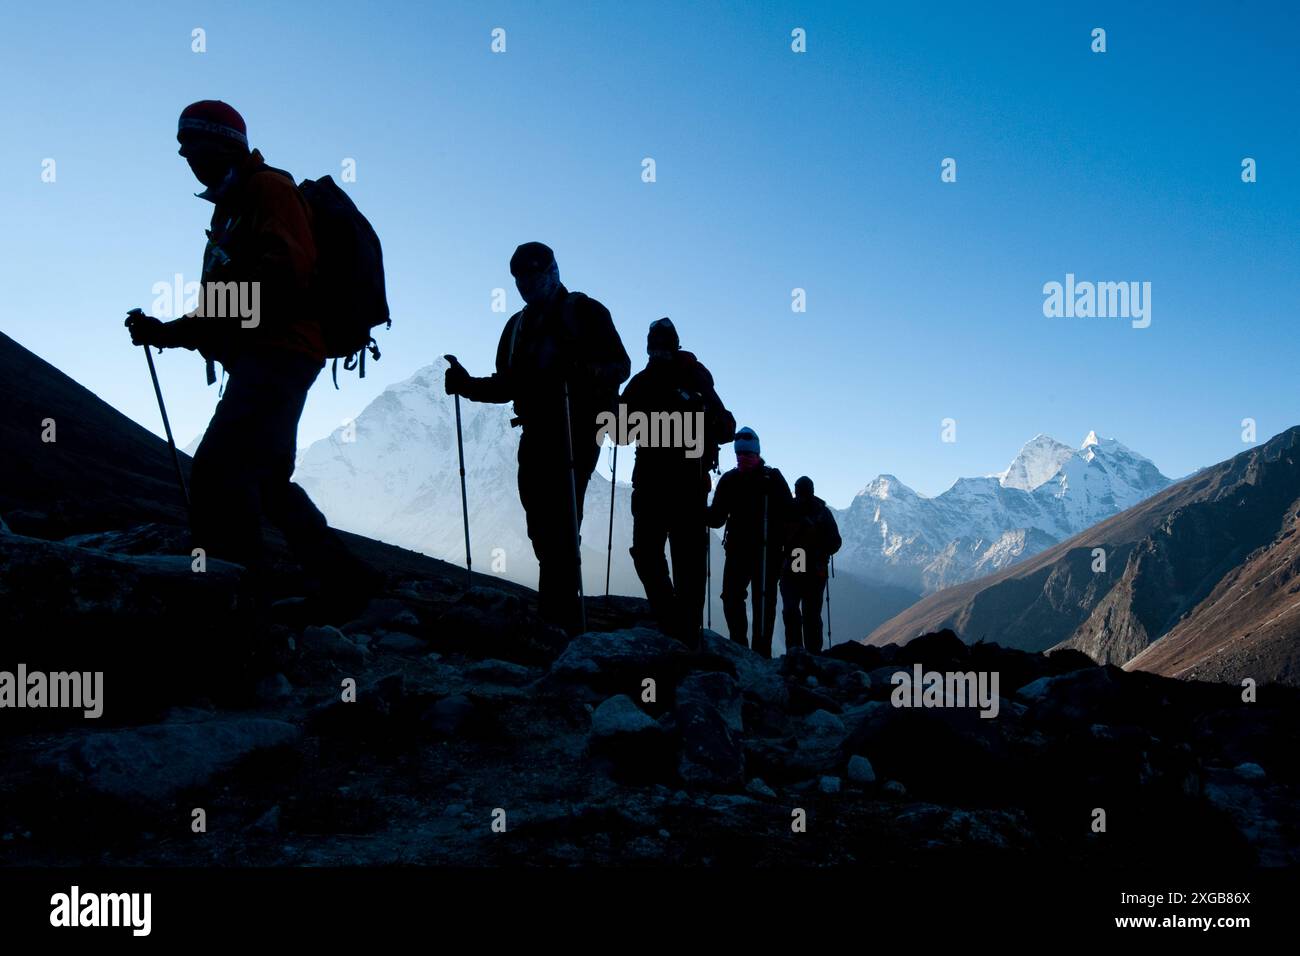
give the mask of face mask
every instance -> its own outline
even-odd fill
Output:
[[[551,268],[545,272],[527,276],[517,277],[516,284],[519,292],[525,303],[531,305],[544,303],[552,297],[559,286],[558,268],[557,264],[552,264]]]

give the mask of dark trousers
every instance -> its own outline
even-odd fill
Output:
[[[527,532],[539,565],[538,598],[540,615],[549,622],[576,634],[580,619],[580,552],[570,512],[570,470],[566,452],[566,439],[562,429],[525,424],[518,451],[518,487],[526,518]],[[577,529],[581,528],[586,488],[599,456],[599,448],[590,437],[590,430],[575,431],[575,465],[573,472],[577,514]]]
[[[733,546],[727,550],[724,566],[721,597],[730,639],[744,645],[749,627],[746,611],[746,600],[748,591],[754,615],[752,640],[749,646],[757,653],[765,657],[771,657],[782,556],[779,550],[769,550],[766,567],[766,583],[762,582],[761,547],[743,548]],[[763,606],[760,610],[760,590],[763,596]]]
[[[822,603],[826,586],[826,578],[815,571],[808,570],[797,572],[787,569],[781,577],[780,586],[782,601],[782,613],[787,649],[800,646],[813,653],[819,653],[822,649]]]
[[[634,526],[631,552],[634,564],[652,610],[665,632],[693,643],[699,632],[705,597],[706,549],[708,543],[706,525],[707,495],[696,478],[687,487],[671,484],[633,490],[631,504]],[[665,555],[665,544],[671,548],[672,568],[671,579]]]
[[[323,363],[290,351],[242,357],[232,362],[224,392],[194,456],[191,481],[193,543],[211,557],[233,561],[255,570],[263,565],[262,516],[281,529],[293,553],[308,574],[325,588],[345,584],[361,563],[352,556],[301,487],[291,482],[295,459],[297,426],[308,392]]]

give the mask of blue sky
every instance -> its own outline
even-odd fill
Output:
[[[323,375],[309,399],[299,443],[324,436],[388,385],[448,351],[485,374],[505,317],[490,310],[493,288],[507,287],[511,312],[519,305],[506,265],[516,243],[537,238],[554,246],[565,282],[606,302],[639,368],[647,324],[665,313],[714,374],[725,402],[762,436],[766,458],[792,478],[807,472],[836,506],[882,471],[932,495],[960,476],[996,472],[1038,431],[1077,445],[1090,429],[1125,442],[1175,477],[1243,450],[1240,420],[1254,417],[1262,439],[1296,423],[1294,318],[1300,298],[1299,59],[1293,54],[1300,14],[1286,4],[1006,4],[993,14],[959,4],[659,3],[288,4],[145,3],[6,5],[0,16],[0,98],[6,132],[0,156],[0,328],[138,421],[161,430],[144,362],[120,325],[127,308],[150,306],[154,282],[197,276],[209,207],[175,149],[175,116],[191,100],[221,97],[240,109],[266,158],[303,178],[338,172],[345,157],[357,160],[357,182],[347,186],[384,240],[394,329],[382,335],[383,361],[336,393]],[[1134,330],[1125,319],[1044,318],[1042,286],[1070,272],[1084,280],[1152,282],[1152,326]],[[158,360],[174,426],[182,444],[200,432],[216,400],[196,355],[178,350]],[[1241,183],[1240,161],[1257,159],[1259,182]],[[1092,27],[1107,29],[1107,53],[1090,52]],[[939,181],[944,157],[957,159],[957,182]],[[807,289],[807,313],[790,311],[793,288]],[[806,29],[808,53],[790,51],[793,28]],[[506,29],[507,53],[489,51],[494,27]],[[940,441],[941,420],[957,419],[957,442]],[[641,182],[642,158],[655,158],[658,182]],[[191,52],[193,28],[207,30],[207,53]],[[43,159],[57,161],[57,182],[41,182]]]

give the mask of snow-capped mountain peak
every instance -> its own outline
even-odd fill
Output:
[[[1050,480],[1075,453],[1074,449],[1044,434],[1040,433],[1024,445],[1006,471],[998,476],[1000,484],[1005,487],[1031,491]]]
[[[912,489],[904,484],[895,476],[888,474],[881,474],[860,491],[858,496],[879,499],[913,499],[922,497]]]
[[[891,475],[882,475],[866,487],[839,518],[845,547],[836,560],[842,567],[870,578],[927,592],[982,576],[1038,552],[1136,504],[1171,484],[1152,462],[1113,439],[1102,438],[1092,431],[1077,450],[1041,433],[1026,443],[1003,474],[960,479],[936,498],[921,497]]]

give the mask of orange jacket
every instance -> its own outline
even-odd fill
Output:
[[[237,283],[244,286],[244,305],[252,305],[251,283],[257,283],[257,325],[247,328],[239,315],[205,315],[202,300],[198,310],[173,322],[179,343],[227,366],[240,355],[273,350],[290,350],[324,361],[325,349],[320,325],[309,300],[309,290],[318,255],[312,232],[311,211],[290,174],[267,166],[259,150],[253,150],[225,183],[198,194],[215,203],[204,256],[201,288],[207,292],[210,283]]]

